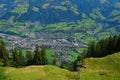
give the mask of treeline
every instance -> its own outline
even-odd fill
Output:
[[[83,53],[86,54],[86,57],[103,57],[107,55],[112,54],[116,52],[119,52],[120,50],[120,35],[114,35],[116,36],[111,36],[105,39],[102,39],[97,42],[91,42],[89,45],[88,50]]]
[[[17,67],[21,67],[31,65],[46,65],[48,61],[47,60],[45,49],[45,46],[41,46],[41,47],[37,45],[36,45],[35,49],[33,53],[30,51],[26,51],[26,55],[23,55],[23,51],[22,53],[21,49],[19,49],[15,48],[11,50],[11,53],[8,53],[7,49],[6,51],[5,43],[2,41],[0,41],[0,60],[3,64],[3,66],[8,66]]]

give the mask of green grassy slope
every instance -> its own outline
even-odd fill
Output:
[[[46,66],[31,66],[23,68],[15,69],[17,68],[6,68],[6,73],[10,80],[68,80],[68,77],[67,79],[66,74],[67,74],[70,72],[64,69],[61,69],[57,67],[48,65]]]
[[[86,69],[82,69],[81,72],[82,70],[82,80],[120,80],[120,61],[119,63],[120,59],[120,53],[116,53],[112,55],[111,55],[101,58],[89,58],[85,60]]]
[[[0,65],[0,80],[4,80],[4,76],[3,69]]]
[[[21,68],[18,69],[9,67],[5,68],[6,70],[6,75],[9,79],[10,80],[78,80],[77,77],[77,72],[71,72],[67,70],[56,67],[56,66],[47,65],[45,66],[32,66]],[[84,66],[85,64],[86,68],[81,68],[81,80],[120,80],[120,65],[119,60],[120,62],[120,53],[116,53],[112,55],[111,55],[101,58],[91,58],[85,59]]]
[[[4,72],[4,68],[1,66],[2,64],[0,60],[0,80],[6,80],[6,79]]]

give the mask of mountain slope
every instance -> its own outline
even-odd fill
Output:
[[[45,24],[48,23],[54,23],[64,21],[73,21],[80,20],[84,18],[88,17],[92,19],[97,21],[98,22],[105,22],[110,23],[115,22],[113,23],[120,23],[118,22],[120,21],[116,22],[115,21],[119,19],[116,17],[120,17],[120,11],[119,13],[120,8],[119,3],[120,5],[120,1],[118,0],[113,0],[115,1],[109,0],[90,0],[92,1],[86,0],[82,1],[76,0],[43,0],[45,1],[39,0],[22,0],[18,0],[4,1],[2,0],[0,4],[1,4],[0,11],[3,11],[0,14],[0,19],[3,19],[7,20],[13,16],[14,16],[14,21],[22,22],[27,21],[31,21],[33,22],[38,21]],[[87,16],[83,16],[82,16],[83,13]],[[114,19],[114,20],[112,19],[113,17]]]
[[[120,76],[120,62],[119,64],[120,57],[120,53],[114,53],[116,54],[109,55],[105,57],[101,58],[89,58],[85,60],[85,64],[87,68],[86,69],[82,69],[82,74],[83,72],[82,76],[84,79],[82,80],[86,80],[91,78],[91,80],[94,80],[94,77],[97,77],[97,80],[109,80],[107,79],[114,80],[119,80],[120,78],[119,74]],[[85,76],[87,77],[84,77]]]
[[[63,35],[66,34],[71,38],[70,36],[71,36],[81,42],[88,42],[92,40],[99,40],[97,39],[108,37],[109,35],[113,35],[119,33],[120,31],[120,8],[119,3],[120,5],[120,0],[83,0],[43,0],[10,0],[12,1],[1,0],[0,3],[0,32],[24,37],[33,37],[37,38],[36,36],[39,36],[36,34],[40,34],[37,32],[50,32],[49,34],[53,35],[51,33],[51,32],[55,32],[55,33],[63,31],[64,32]],[[33,33],[35,36],[32,35]]]
[[[102,58],[91,58],[85,59],[84,65],[86,65],[86,68],[85,69],[81,68],[81,80],[119,80],[120,78],[120,62],[119,64],[120,58],[120,53],[116,53]],[[60,80],[76,80],[77,78],[77,72],[71,72],[67,70],[58,68],[59,67],[47,65],[45,66],[31,66],[23,68],[9,68],[11,67],[5,68],[6,70],[6,72],[5,72],[8,78],[12,80],[17,80],[15,79],[24,80],[57,80],[55,79]]]
[[[66,74],[70,72],[69,71],[62,69],[59,68],[55,66],[46,65],[48,66],[31,66],[23,68],[18,69],[12,68],[8,68],[6,69],[6,73],[11,80],[17,80],[15,79],[19,80],[17,79],[22,80],[42,80],[40,79],[45,80],[57,80],[55,79],[62,80],[66,80],[69,78],[66,78]],[[23,77],[21,76],[24,75]]]
[[[59,58],[71,57],[71,61],[75,60],[76,59],[76,55],[78,55],[82,52],[80,48],[87,48],[86,44],[87,44],[92,41],[98,41],[99,39],[109,37],[110,35],[114,35],[119,33],[120,31],[120,8],[119,3],[120,5],[120,0],[8,0],[10,1],[4,0],[0,0],[0,39],[5,40],[6,40],[7,45],[9,50],[14,46],[19,48],[26,49],[26,48],[32,51],[34,51],[34,45],[38,44],[39,45],[45,45],[48,49],[52,49],[56,50],[54,54],[51,56],[56,56]]]

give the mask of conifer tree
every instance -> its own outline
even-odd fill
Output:
[[[19,50],[18,59],[18,63],[19,67],[20,67],[24,66],[25,62],[23,54],[21,50]]]
[[[20,67],[24,66],[25,61],[22,51],[15,48],[13,49],[12,50],[12,62],[14,67]]]
[[[89,45],[88,52],[88,57],[91,56],[95,56],[96,54],[95,53],[95,49],[96,45],[95,42],[91,42]]]
[[[89,46],[88,50],[87,51],[87,57],[102,57],[107,55],[112,54],[116,52],[120,51],[120,35],[116,35],[112,37],[111,35],[110,37],[105,39],[101,39],[101,40],[95,43],[91,43]]]
[[[9,55],[5,47],[5,43],[2,41],[0,41],[0,59],[3,63],[4,66],[9,66]]]
[[[116,34],[113,38],[113,52],[116,52],[117,50],[118,38],[118,36]]]
[[[45,46],[42,45],[41,48],[41,52],[40,50],[41,54],[41,58],[42,60],[41,59],[42,65],[48,64],[47,63],[47,59],[46,55]]]
[[[14,67],[18,67],[19,66],[18,62],[19,62],[18,52],[16,48],[15,48],[13,49],[12,50],[12,59],[13,65]]]
[[[73,71],[76,71],[78,66],[78,61],[84,62],[83,61],[82,55],[81,57],[80,54],[74,62],[73,65]],[[82,65],[83,64],[79,65],[82,66]]]
[[[101,57],[102,56],[101,49],[101,45],[98,43],[97,42],[96,49],[96,56]]]
[[[112,53],[113,51],[113,45],[112,42],[113,44],[112,40],[113,42],[112,37],[111,35],[109,38],[108,46],[108,50],[107,55]]]
[[[37,44],[34,52],[35,53],[34,56],[33,61],[35,65],[43,65],[47,64],[47,59],[45,49],[44,45],[43,47],[42,45],[40,49],[38,45]]]
[[[29,51],[27,51],[26,54],[26,65],[32,65],[33,63],[33,56],[31,52]]]
[[[57,65],[57,61],[55,57],[52,62],[52,65]]]
[[[120,35],[119,33],[117,44],[117,51],[120,51]]]
[[[42,63],[42,59],[40,50],[38,45],[37,44],[34,52],[35,54],[34,53],[34,57],[33,61],[35,65],[41,65]]]

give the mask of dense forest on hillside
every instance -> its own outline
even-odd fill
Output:
[[[120,35],[114,35],[116,36],[111,36],[107,38],[103,39],[99,40],[101,41],[95,42],[90,43],[88,49],[84,54],[86,54],[87,57],[103,57],[107,55],[114,54],[112,53],[119,52],[120,50]]]
[[[32,53],[29,51],[26,52],[26,56],[25,53],[24,55],[21,49],[13,48],[11,51],[11,53],[8,53],[7,49],[6,51],[5,43],[2,41],[0,41],[0,60],[3,64],[3,66],[9,66],[18,67],[22,67],[28,65],[43,65],[47,64],[47,60],[45,51],[45,47],[43,46],[39,47],[37,44],[34,52],[35,53]]]
[[[41,0],[15,0],[7,1],[1,0],[0,7],[0,33],[10,34],[13,35],[21,37],[29,37],[30,39],[33,38],[37,39],[38,34],[41,34],[38,32],[50,32],[50,34],[54,32],[64,32],[63,35],[68,36],[66,39],[71,39],[71,37],[74,38],[78,41],[83,43],[87,43],[90,41],[94,41],[107,37],[111,35],[117,34],[120,30],[119,26],[120,24],[120,19],[119,21],[120,15],[120,6],[119,8],[120,1],[118,0],[91,0],[93,1],[85,0],[84,1],[78,0],[43,0],[45,1]]]

